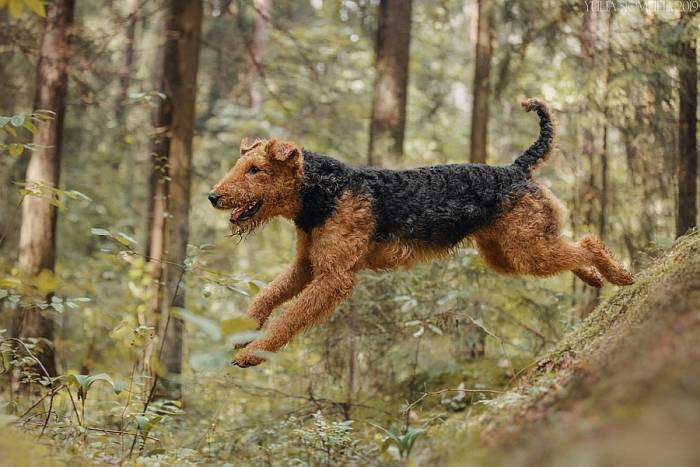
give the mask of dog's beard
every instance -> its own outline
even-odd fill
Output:
[[[236,223],[229,223],[231,233],[229,236],[233,237],[237,237],[239,242],[242,241],[255,231],[260,227],[267,223],[268,219],[258,218],[252,218],[240,224]]]

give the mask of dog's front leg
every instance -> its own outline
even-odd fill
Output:
[[[238,366],[245,367],[257,365],[265,359],[260,355],[266,352],[276,352],[287,343],[301,330],[323,321],[335,308],[341,301],[349,295],[355,284],[355,273],[350,271],[327,273],[316,275],[299,296],[296,302],[277,318],[272,321],[264,336],[255,340],[238,353],[233,363]]]
[[[300,229],[297,233],[296,252],[295,257],[288,268],[256,295],[246,313],[247,317],[257,321],[258,327],[262,327],[274,309],[297,295],[311,281],[311,267],[308,256],[308,235]]]

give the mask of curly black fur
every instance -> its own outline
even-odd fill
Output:
[[[528,101],[525,105],[527,110],[536,110],[539,115],[541,132],[538,140],[510,166],[491,166],[480,164],[456,164],[432,166],[400,171],[369,168],[353,168],[335,159],[304,150],[304,178],[300,192],[302,208],[295,221],[298,227],[307,231],[323,224],[332,214],[339,198],[345,191],[364,195],[371,201],[375,217],[374,241],[384,241],[393,236],[403,239],[421,241],[438,246],[452,246],[463,240],[466,236],[485,226],[499,213],[508,208],[525,192],[536,189],[530,177],[530,168],[549,153],[553,139],[553,128],[546,106],[536,101]]]

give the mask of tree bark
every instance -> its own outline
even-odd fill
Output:
[[[580,204],[584,213],[585,223],[590,226],[594,221],[594,200],[596,199],[595,184],[596,165],[595,162],[595,138],[592,127],[594,125],[590,124],[583,127],[582,138],[582,154],[588,164],[588,180],[582,184],[582,198]],[[596,59],[596,45],[598,37],[597,25],[598,15],[598,8],[594,5],[584,9],[582,28],[579,39],[581,55],[585,69],[593,69]]]
[[[405,130],[409,55],[411,32],[411,20],[412,0],[381,0],[379,5],[378,24],[376,43],[375,79],[370,126],[368,161],[368,165],[382,165],[390,167],[399,167],[403,158],[403,146]]]
[[[26,183],[28,187],[41,187],[42,192],[51,195],[50,190],[57,187],[59,182],[62,136],[65,113],[65,98],[67,90],[67,67],[69,30],[73,20],[74,0],[58,0],[48,4],[45,30],[40,44],[34,109],[51,110],[55,114],[53,119],[41,123],[32,141],[36,149],[32,151],[26,172]],[[28,195],[24,198],[22,206],[22,223],[20,233],[18,265],[24,280],[30,283],[41,273],[53,275],[55,269],[57,208],[49,203],[46,198]],[[19,338],[38,337],[52,342],[54,333],[54,323],[48,311],[43,311],[34,305],[25,304],[18,307],[13,322],[13,335]],[[52,377],[56,375],[54,348],[44,343],[36,353],[43,366]],[[53,292],[38,287],[36,299],[50,300]]]
[[[125,8],[118,8],[115,3],[115,16],[120,22],[123,21],[124,46],[123,53],[122,64],[118,72],[118,91],[114,108],[114,114],[118,127],[124,126],[125,112],[125,103],[127,102],[131,76],[134,59],[134,43],[137,20],[138,20],[138,6],[135,0],[129,0]]]
[[[493,8],[494,2],[490,0],[477,0],[477,29],[475,55],[475,67],[473,89],[473,101],[471,127],[470,160],[474,163],[485,163],[487,154],[487,137],[489,113],[490,79],[493,32]]]
[[[679,45],[679,56],[681,60],[681,67],[679,73],[679,95],[678,150],[679,154],[677,172],[678,194],[678,200],[676,222],[676,237],[683,235],[689,230],[697,226],[697,103],[698,95],[697,82],[698,78],[697,69],[697,62],[696,37],[693,36]],[[692,15],[682,14],[681,20],[692,17]]]
[[[182,369],[183,337],[184,322],[170,313],[173,307],[183,307],[185,303],[183,276],[188,236],[188,223],[191,176],[192,141],[194,125],[197,72],[201,39],[202,0],[167,0],[165,10],[165,22],[156,76],[156,89],[166,96],[154,113],[153,119],[156,135],[153,140],[152,151],[151,195],[147,246],[149,259],[153,264],[154,294],[148,309],[163,343],[163,350],[159,357],[167,376],[162,378],[163,383],[157,392],[159,396],[174,399],[182,399],[179,377]]]
[[[251,74],[250,85],[250,100],[251,108],[258,110],[262,107],[263,97],[260,87],[259,78],[259,67],[262,65],[267,46],[269,32],[268,24],[270,17],[272,6],[271,0],[256,0],[254,4],[256,8],[255,21],[253,36],[250,53],[252,63],[250,69]]]

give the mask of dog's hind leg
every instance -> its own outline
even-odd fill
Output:
[[[593,262],[598,271],[610,282],[616,285],[629,285],[634,283],[634,278],[624,267],[615,260],[607,247],[600,239],[593,235],[586,235],[580,240],[579,244],[591,253]]]
[[[577,269],[573,270],[573,273],[580,279],[587,284],[595,287],[599,288],[603,286],[603,277],[594,266],[584,267],[585,268]]]
[[[501,215],[490,225],[476,235],[477,245],[484,242],[496,242],[500,248],[495,269],[498,272],[527,274],[538,276],[550,276],[560,272],[570,270],[587,283],[597,287],[603,285],[598,271],[611,282],[618,285],[626,285],[632,283],[632,277],[615,261],[602,243],[594,237],[586,237],[579,243],[568,242],[560,236],[561,224],[561,209],[558,202],[546,188],[540,186],[536,191],[524,194],[511,210]],[[510,265],[512,272],[499,267],[501,264]],[[493,258],[489,262],[487,254],[487,264],[493,263]],[[497,251],[493,247],[488,251]]]

